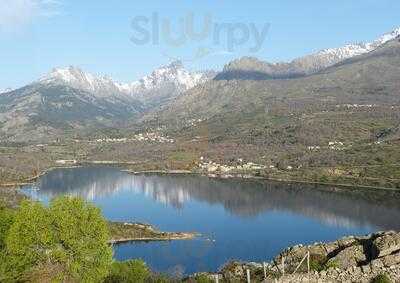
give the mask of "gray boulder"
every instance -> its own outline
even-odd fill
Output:
[[[366,256],[364,253],[364,247],[361,245],[355,245],[346,248],[338,253],[337,255],[329,259],[328,262],[331,265],[335,265],[339,268],[345,270],[351,267],[360,265],[367,260]]]
[[[373,241],[372,253],[374,258],[378,258],[386,256],[391,254],[397,251],[400,251],[400,233],[390,232],[388,232],[377,238]]]

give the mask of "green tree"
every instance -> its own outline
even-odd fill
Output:
[[[392,283],[392,282],[389,277],[385,274],[381,274],[375,277],[375,278],[371,280],[371,283]]]
[[[55,236],[51,227],[52,223],[48,209],[39,203],[28,201],[23,201],[7,234],[5,254],[7,260],[4,264],[10,279],[16,279],[20,277],[27,271],[40,262],[51,261],[52,252],[56,246]]]
[[[50,210],[53,220],[54,229],[56,232],[56,237],[62,248],[58,259],[66,264],[69,274],[74,278],[78,278],[84,282],[99,282],[107,276],[112,262],[112,247],[107,243],[110,237],[107,224],[101,213],[100,209],[78,198],[62,197],[51,202],[50,206]]]
[[[112,259],[112,249],[108,244],[109,235],[107,225],[99,209],[77,198],[62,197],[51,202],[48,208],[39,203],[30,201],[24,201],[16,213],[15,218],[6,236],[5,249],[2,255],[7,261],[1,265],[0,271],[7,276],[7,280],[18,280],[39,281],[45,278],[55,281],[101,282],[108,274]]]

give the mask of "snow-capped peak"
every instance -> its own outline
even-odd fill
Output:
[[[10,92],[14,89],[8,88],[4,89],[0,89],[0,94],[5,93],[6,93]]]
[[[363,43],[349,44],[339,48],[332,48],[323,50],[315,54],[315,56],[322,55],[322,56],[327,55],[336,56],[345,59],[349,58],[370,52],[376,49],[389,41],[394,39],[400,36],[400,27],[391,32],[383,35],[377,39],[372,42],[368,43]]]
[[[181,61],[175,61],[167,65],[159,68],[155,70],[150,74],[137,81],[130,84],[131,92],[138,93],[161,87],[166,84],[173,84],[180,89],[185,90],[192,88],[207,79],[203,73],[197,72],[190,72],[186,69],[184,67]]]
[[[167,65],[159,68],[155,70],[150,74],[137,81],[129,83],[122,83],[113,81],[110,77],[104,76],[98,76],[82,71],[80,68],[72,66],[65,68],[54,68],[51,72],[40,79],[38,83],[45,84],[60,84],[87,91],[99,96],[124,95],[128,95],[138,99],[142,99],[146,100],[154,96],[158,97],[160,91],[166,96],[173,97],[184,91],[185,91],[211,78],[208,75],[200,72],[191,72],[184,68],[183,63],[179,61],[175,61]]]
[[[400,28],[398,28],[389,33],[385,34],[372,42],[368,43],[361,43],[349,44],[342,47],[325,49],[321,51],[295,59],[289,62],[270,63],[259,60],[255,58],[245,57],[238,60],[235,60],[225,66],[224,71],[218,77],[222,79],[231,79],[242,74],[236,70],[256,70],[270,78],[289,78],[312,74],[325,69],[336,64],[353,57],[368,53],[375,50],[390,41],[400,36]]]
[[[397,28],[392,31],[393,32],[387,33],[385,34],[373,42],[372,45],[378,46],[377,47],[382,45],[389,41],[394,39],[400,36],[400,27]]]
[[[82,71],[79,67],[70,66],[66,68],[54,68],[51,72],[40,79],[39,82],[43,84],[64,84],[69,86],[75,88],[94,93],[95,94],[105,96],[119,93],[119,89],[116,84],[110,78],[105,76],[101,77]]]

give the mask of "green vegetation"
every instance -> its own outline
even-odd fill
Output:
[[[115,261],[112,263],[109,275],[105,278],[104,282],[107,283],[166,283],[181,282],[181,280],[175,280],[166,275],[152,273],[146,264],[141,260],[130,260],[122,262]]]
[[[14,211],[10,209],[5,207],[4,205],[0,203],[0,251],[4,249],[5,247],[6,234],[12,225],[14,221]]]
[[[62,197],[51,202],[48,208],[39,203],[31,201],[24,201],[15,213],[2,209],[1,213],[7,215],[7,220],[1,221],[1,239],[5,239],[1,253],[0,270],[1,277],[0,281],[63,281],[100,282],[108,275],[112,259],[112,249],[107,243],[109,236],[107,225],[99,209],[77,198]]]
[[[109,222],[108,225],[112,240],[124,239],[147,238],[160,238],[167,235],[167,233],[163,233],[153,229],[150,225],[140,224],[135,223],[130,224],[126,224],[117,222]]]
[[[99,209],[79,198],[61,197],[50,202],[49,206],[45,206],[40,203],[29,200],[15,201],[11,207],[8,202],[0,202],[0,282],[98,282],[139,283],[144,282],[161,283],[180,282],[165,275],[152,273],[142,260],[133,260],[122,262],[112,261],[112,249],[108,242],[111,236],[124,237],[158,237],[164,235],[168,237],[169,233],[164,233],[154,230],[150,225],[137,224],[107,223]],[[14,192],[8,188],[6,192]]]
[[[392,283],[392,282],[389,277],[385,274],[381,274],[379,275],[372,280],[371,283]]]
[[[105,280],[106,283],[140,283],[149,282],[145,280],[149,279],[151,274],[149,269],[143,261],[139,260],[129,260],[131,261],[119,262],[117,261],[112,263],[110,273]]]
[[[109,222],[108,225],[111,236],[111,242],[123,242],[129,240],[156,240],[185,239],[189,239],[195,237],[196,233],[164,232],[157,230],[150,225],[137,223],[127,223],[113,222]]]
[[[310,269],[316,271],[321,272],[319,271],[327,270],[330,268],[334,268],[338,267],[338,264],[334,261],[328,261],[328,259],[324,256],[316,254],[311,254],[310,257]]]
[[[209,276],[204,274],[202,274],[195,276],[194,279],[196,283],[211,283],[215,282],[215,280],[211,280]]]

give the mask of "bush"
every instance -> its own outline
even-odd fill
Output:
[[[337,262],[335,261],[328,261],[328,260],[324,255],[316,254],[311,254],[310,257],[310,269],[316,271],[320,272],[321,271],[326,270],[330,268],[334,268],[338,266]],[[304,267],[304,262],[303,265]]]
[[[128,260],[130,261],[120,262],[117,261],[112,263],[110,274],[108,276],[105,280],[106,283],[136,283],[149,282],[147,280],[150,276],[150,272],[148,268],[144,262],[140,260]]]
[[[392,282],[389,277],[385,274],[381,274],[379,275],[372,280],[371,283],[392,283]]]
[[[0,204],[0,250],[3,250],[5,247],[5,242],[6,236],[10,228],[14,221],[14,212],[10,209],[6,208],[4,205]]]
[[[112,260],[112,249],[107,243],[109,236],[107,225],[99,209],[77,198],[62,197],[51,202],[48,208],[39,203],[31,201],[24,201],[16,213],[12,224],[7,234],[5,242],[5,249],[3,255],[7,260],[1,264],[2,274],[6,274],[6,278],[11,281],[25,280],[30,281],[30,276],[40,278],[41,274],[50,280],[89,282],[100,282],[107,276]]]
[[[211,283],[215,282],[215,280],[211,280],[210,277],[204,274],[201,274],[196,276],[195,275],[195,279],[194,277],[196,283]]]

